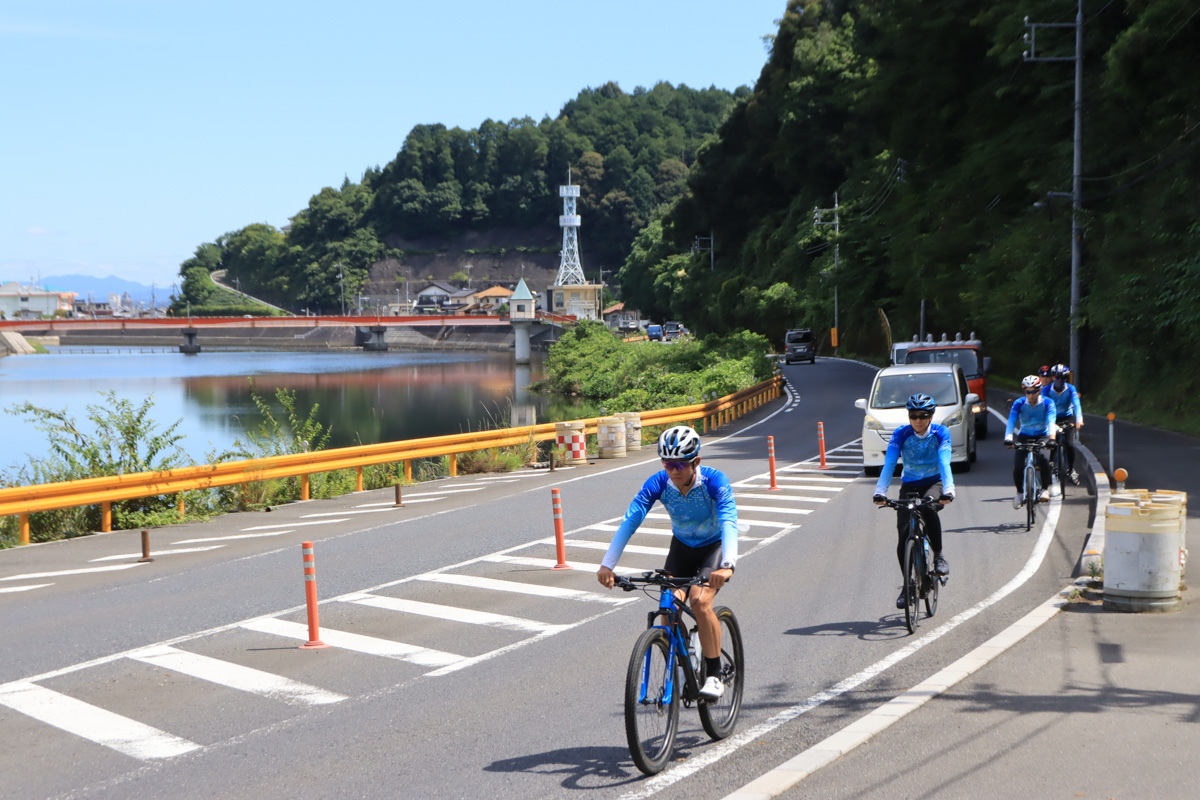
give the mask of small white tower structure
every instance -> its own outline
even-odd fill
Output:
[[[530,328],[536,317],[535,299],[522,278],[518,283],[509,299],[509,312],[510,322],[514,328],[515,338],[514,342],[515,360],[518,365],[530,364],[531,350]]]
[[[563,240],[560,266],[555,283],[550,289],[551,300],[548,310],[554,313],[574,316],[578,319],[600,320],[600,308],[603,286],[588,283],[584,275],[579,254],[578,231],[581,224],[581,217],[576,211],[576,203],[580,193],[580,186],[571,184],[569,172],[567,185],[560,186],[560,195],[563,199],[563,213],[559,218],[559,224],[563,231]]]

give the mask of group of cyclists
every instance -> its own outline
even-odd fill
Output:
[[[627,509],[597,572],[598,582],[609,590],[615,585],[614,569],[624,549],[656,501],[668,511],[673,534],[663,570],[675,577],[707,577],[708,584],[690,588],[688,602],[695,616],[707,677],[699,694],[709,701],[720,698],[725,689],[718,675],[720,666],[720,627],[712,606],[716,594],[734,574],[738,555],[737,509],[729,479],[718,469],[701,465],[701,439],[694,429],[682,425],[669,428],[658,437],[657,450],[663,468],[648,478]],[[937,405],[933,397],[919,392],[906,400],[909,424],[898,427],[892,434],[873,497],[875,504],[884,505],[897,462],[902,462],[900,497],[914,492],[943,506],[954,501],[955,488],[951,466],[951,436],[947,427],[931,422]],[[1084,424],[1079,393],[1067,380],[1071,372],[1066,365],[1045,366],[1022,380],[1023,396],[1012,402],[1005,433],[1005,446],[1012,447],[1019,441],[1062,438],[1062,445],[1068,447],[1069,480],[1077,486],[1079,479],[1074,467],[1074,431]],[[914,512],[922,514],[933,555],[935,574],[946,578],[951,570],[942,552],[942,530],[935,510],[926,508]],[[908,509],[901,509],[897,516],[897,557],[903,570],[903,551],[909,525]],[[1013,476],[1017,491],[1013,508],[1021,507],[1023,461],[1019,451],[1015,454]],[[1050,486],[1050,464],[1039,450],[1037,460],[1043,486]],[[896,603],[897,609],[906,607],[903,587]],[[1041,492],[1040,502],[1049,501],[1049,491]]]

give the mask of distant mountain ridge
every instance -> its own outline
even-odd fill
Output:
[[[101,302],[106,301],[109,293],[121,295],[127,292],[135,302],[149,304],[153,298],[156,305],[163,306],[168,304],[171,293],[171,286],[152,286],[123,279],[112,275],[102,278],[79,274],[43,277],[40,282],[47,290],[67,292],[74,292],[79,299],[86,299],[89,291],[94,301]]]

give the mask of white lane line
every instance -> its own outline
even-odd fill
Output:
[[[346,521],[350,518],[339,518],[335,519],[328,519],[319,521],[305,522],[291,522],[285,523],[294,527],[324,525]],[[258,531],[277,529],[280,525],[262,525],[260,526],[254,526],[242,529],[243,532]]]
[[[403,661],[426,667],[445,667],[462,661],[464,657],[450,653],[379,638],[322,627],[320,632],[321,640],[332,647]],[[261,618],[240,623],[240,627],[259,632],[305,642],[310,639],[307,625],[273,618]]]
[[[552,559],[513,556],[501,554],[493,554],[479,559],[485,561],[549,569],[556,566],[556,561]],[[572,569],[588,572],[596,572],[600,566],[600,562],[584,562],[569,560],[564,562]],[[617,565],[613,570],[617,575],[639,575],[647,570]]]
[[[200,745],[128,718],[32,683],[17,681],[0,686],[0,704],[54,727],[112,749],[139,760],[169,758],[199,749]]]
[[[130,654],[129,658],[167,670],[184,674],[212,683],[296,705],[321,705],[339,702],[348,698],[343,695],[264,671],[163,645],[146,648]]]
[[[667,548],[628,544],[622,552],[626,553],[665,556],[670,552]],[[580,548],[607,551],[610,543],[570,538],[564,538],[565,545]],[[532,543],[536,545],[554,545],[557,540],[551,538]]]
[[[812,513],[812,509],[797,509],[779,508],[763,506],[756,506],[739,504],[739,511],[743,510],[761,512],[784,514],[791,514],[806,515]]]
[[[736,496],[738,500],[743,498],[800,502],[826,503],[830,498],[820,497],[797,496],[785,494],[768,494],[744,493]]]
[[[393,504],[392,508],[376,508],[353,510],[345,510],[337,512],[324,512],[300,515],[302,519],[322,518],[326,517],[349,516],[356,516],[379,513],[385,513],[397,507]],[[412,503],[427,502],[433,502],[437,498],[428,500],[413,500]],[[335,520],[328,520],[331,522]]]
[[[272,537],[294,532],[292,529],[250,534],[237,534],[225,536],[200,538],[195,539],[181,540],[172,544],[190,544],[212,542],[220,542],[236,540]]]
[[[458,574],[431,573],[417,576],[418,580],[489,590],[500,591],[559,599],[563,599],[619,605],[637,602],[638,598],[607,597],[596,593],[564,588]]]
[[[25,579],[37,579],[46,578],[124,570],[143,565],[136,562],[131,564],[114,565],[37,573],[27,573],[0,578],[0,581],[7,581]]]
[[[476,481],[483,483],[510,483],[517,482],[521,479],[511,478],[477,478]]]
[[[855,478],[843,478],[828,476],[828,471],[806,470],[784,468],[780,471],[805,474],[777,475],[777,480],[792,481],[806,481],[845,484],[849,484],[854,482]]]
[[[526,632],[543,633],[564,630],[565,626],[482,611],[379,595],[359,594],[340,598],[344,601],[399,612],[458,622]]]
[[[736,734],[696,756],[689,757],[680,767],[646,780],[638,789],[621,796],[618,800],[643,800],[725,757],[745,745],[808,712],[855,689],[948,633],[1006,597],[1026,582],[1040,566],[1053,538],[1061,507],[1061,500],[1052,500],[1037,541],[1024,567],[1007,583],[991,595],[913,642],[833,686],[741,733]],[[789,771],[781,775],[769,773],[772,787],[768,793],[760,789],[739,794],[748,788],[749,784],[730,794],[725,800],[765,800],[792,786],[808,775]]]
[[[32,590],[46,587],[54,585],[53,583],[49,583],[45,584],[38,584],[23,586],[0,588],[0,593],[12,593]]]
[[[482,491],[486,488],[482,486],[469,486],[458,488],[448,488],[442,491],[416,492],[411,493],[402,491],[402,500],[406,502],[411,498],[429,498],[433,497],[440,498],[451,494]],[[394,501],[388,501],[386,502],[367,503],[355,505],[355,508],[365,508],[394,506]]]
[[[844,490],[845,486],[822,486],[802,484],[798,485],[784,482],[788,480],[804,480],[802,479],[786,478],[777,481],[777,485],[782,491],[795,490],[800,490],[814,492],[826,492],[837,493]],[[735,489],[764,489],[769,487],[769,480],[763,477],[740,482],[733,485]],[[750,480],[765,481],[752,483]]]
[[[652,528],[644,525],[637,528],[637,533],[641,534],[662,535],[670,536],[674,534],[670,528]],[[614,532],[619,529],[619,524],[593,524],[588,529],[609,532]]]
[[[791,523],[782,523],[775,521],[746,519],[739,516],[739,525],[761,526],[777,528],[790,527]],[[662,513],[649,513],[646,518],[649,519],[656,519],[669,520],[669,515]],[[739,512],[744,509],[739,506]]]
[[[857,475],[861,473],[861,469],[850,470],[828,469],[823,470],[815,466],[807,467],[785,467],[780,471],[791,473],[812,473],[814,476],[819,475]]]
[[[224,545],[210,545],[212,546],[174,549],[157,550],[152,553],[154,557],[179,554],[209,551],[216,549],[220,549]],[[143,554],[139,551],[138,553],[108,556],[89,560],[88,563],[95,563],[99,562],[141,558]]]

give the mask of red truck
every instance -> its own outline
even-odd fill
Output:
[[[904,352],[904,364],[934,363],[959,363],[968,382],[968,391],[978,395],[980,400],[973,408],[977,440],[986,438],[988,430],[988,413],[986,387],[986,377],[991,368],[991,358],[982,356],[982,343],[972,331],[969,339],[964,340],[959,332],[951,342],[944,332],[940,341],[934,342],[930,333],[924,342],[914,341]]]

